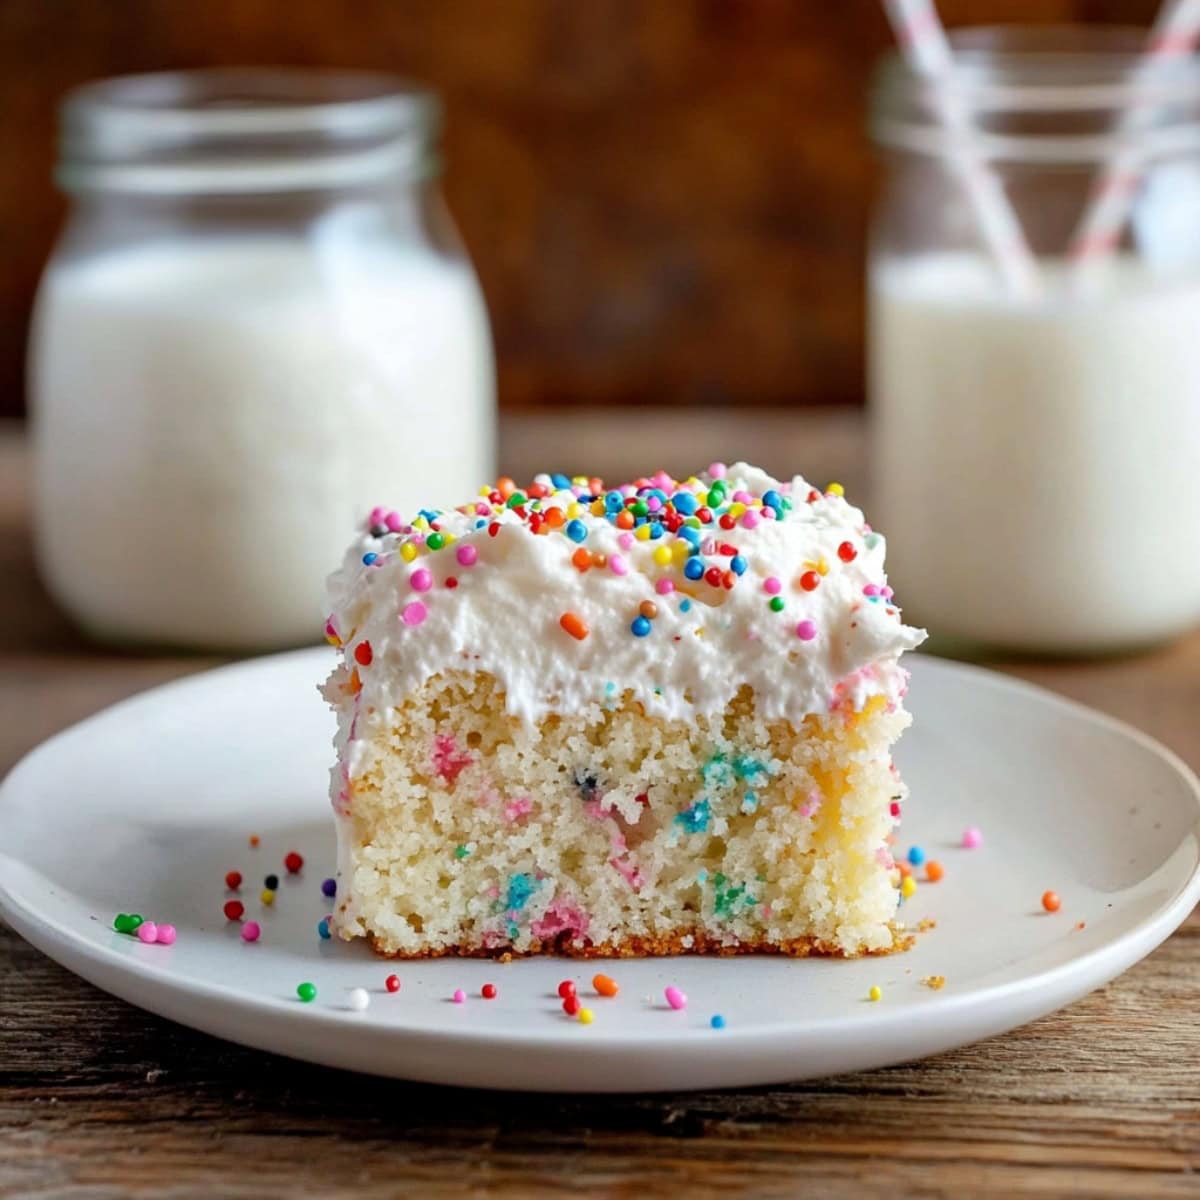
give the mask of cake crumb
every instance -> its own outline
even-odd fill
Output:
[[[917,926],[918,932],[927,932],[937,928],[937,923],[936,919],[926,917],[921,919]]]
[[[941,975],[932,975],[921,978],[921,984],[935,991],[940,990],[945,987],[946,980],[945,976]]]

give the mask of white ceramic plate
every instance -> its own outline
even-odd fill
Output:
[[[318,649],[243,663],[145,693],[62,733],[28,756],[0,787],[0,910],[29,941],[78,974],[136,1005],[236,1042],[334,1066],[447,1084],[570,1091],[627,1091],[763,1084],[907,1061],[999,1033],[1073,1001],[1135,963],[1175,929],[1200,897],[1200,784],[1177,758],[1136,731],[1037,689],[976,669],[914,655],[910,704],[917,717],[898,754],[912,791],[900,846],[919,843],[945,866],[944,881],[925,885],[901,909],[905,922],[938,921],[909,953],[867,960],[661,959],[592,964],[550,959],[499,964],[457,960],[389,965],[363,948],[319,940],[315,925],[329,907],[319,890],[335,859],[325,791],[333,720],[314,690],[331,659]],[[248,914],[262,921],[262,940],[246,945],[222,914],[225,872],[240,868]],[[118,910],[176,924],[175,946],[148,946],[110,929]],[[554,989],[570,975],[596,1016],[589,1027],[564,1016]],[[591,996],[590,978],[597,967],[615,977],[622,990],[613,1000]],[[284,877],[274,908],[262,910],[256,894],[269,871]],[[672,1012],[662,998],[669,983],[689,994],[689,1007]],[[307,859],[301,875],[287,878],[281,859],[294,847]],[[351,1011],[346,992],[357,985],[370,990],[369,1010]],[[1039,899],[1047,888],[1061,893],[1061,912],[1044,914]],[[967,825],[983,829],[982,849],[959,847]],[[301,1004],[294,989],[305,979],[318,985],[317,1000]],[[398,995],[382,986],[393,968],[403,979]],[[946,976],[940,992],[920,983],[933,974]],[[497,983],[497,999],[480,999],[484,982]],[[469,994],[465,1005],[449,1000],[460,986]]]

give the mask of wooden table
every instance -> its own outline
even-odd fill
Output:
[[[353,1076],[239,1048],[145,1014],[88,986],[0,928],[0,1194],[96,1200],[127,1196],[274,1197],[300,1193],[369,1198],[405,1194],[780,1196],[1200,1196],[1200,921],[1195,913],[1181,931],[1121,979],[1069,1008],[1002,1037],[918,1064],[787,1087],[655,1097],[545,1097],[460,1091]],[[34,576],[28,533],[26,447],[19,429],[0,432],[0,770],[48,734],[127,694],[213,663],[205,657],[126,657],[86,644],[49,605]],[[586,414],[571,425],[554,416],[516,415],[503,424],[502,461],[508,473],[525,478],[544,464],[582,465],[611,474],[659,465],[682,471],[722,453],[853,485],[862,478],[862,432],[856,414],[680,415],[643,410]],[[1150,656],[1097,663],[995,664],[1140,725],[1200,769],[1200,636]]]

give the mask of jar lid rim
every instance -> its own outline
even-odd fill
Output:
[[[229,67],[124,75],[83,84],[66,93],[61,108],[65,133],[102,122],[118,122],[145,131],[202,137],[306,132],[363,136],[434,124],[441,114],[436,92],[387,73],[316,68],[270,67]]]

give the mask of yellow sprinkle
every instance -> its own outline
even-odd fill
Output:
[[[566,515],[570,519],[575,519],[582,515],[584,509],[581,503],[577,501],[573,501],[568,506]]]
[[[656,547],[653,553],[653,557],[656,564],[660,566],[670,566],[672,559],[672,551],[670,547],[666,545],[661,545]]]
[[[589,481],[587,476],[576,476],[572,478],[572,483],[576,485],[587,485]]]
[[[263,889],[260,895],[260,899],[263,904],[268,906],[274,903],[275,893],[272,889]]]
[[[491,488],[487,486],[481,486],[477,493],[481,497],[485,498],[491,493]]]
[[[909,898],[915,894],[918,885],[913,877],[910,875],[903,878],[900,888],[901,894],[904,898]]]
[[[448,546],[456,540],[456,536],[448,532],[443,532],[443,546]]]
[[[817,573],[823,576],[828,575],[829,569],[829,562],[823,557],[818,560],[816,567]]]
[[[736,519],[743,515],[747,510],[747,506],[742,502],[738,501],[732,503],[729,507],[729,515]]]
[[[605,512],[605,503],[601,498],[592,502],[591,507],[591,513],[595,516],[603,516]]]
[[[578,1013],[578,1019],[581,1024],[590,1025],[594,1020],[594,1015],[591,1009],[587,1008],[581,1008]]]
[[[327,643],[336,647],[341,645],[340,639],[335,635],[327,632],[326,637]]]
[[[674,559],[680,562],[682,562],[688,558],[691,552],[691,545],[686,539],[680,538],[673,543],[671,548]]]
[[[400,555],[403,561],[410,564],[417,556],[417,550],[415,545],[411,543],[404,543],[400,549]]]
[[[636,528],[634,532],[636,539],[642,541],[649,541],[651,534],[651,527],[647,524]]]
[[[876,985],[872,985],[868,993],[869,999],[874,1002],[882,999],[882,991],[880,987]]]
[[[844,487],[838,482],[832,482],[827,485],[826,494],[830,494],[838,496],[844,496]]]
[[[429,521],[423,516],[418,516],[412,523],[414,528],[424,530],[429,528]]]

